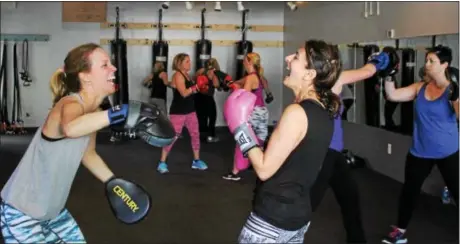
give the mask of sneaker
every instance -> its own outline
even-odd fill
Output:
[[[169,172],[168,167],[166,163],[167,162],[164,162],[160,161],[157,168],[157,171],[162,174]]]
[[[216,137],[208,136],[207,138],[207,142],[210,143],[218,142],[220,140]]]
[[[396,226],[392,226],[393,231],[389,233],[382,241],[382,243],[393,244],[404,244],[408,242],[407,238],[405,238],[404,233],[401,232]]]
[[[207,165],[204,161],[200,160],[193,160],[192,165],[192,169],[205,170],[209,167]]]
[[[227,174],[221,177],[226,180],[239,181],[241,179],[238,175],[234,174],[231,172]]]

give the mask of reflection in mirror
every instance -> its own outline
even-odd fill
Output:
[[[349,85],[344,85],[341,95],[344,107],[344,113],[342,119],[352,122],[381,128],[398,133],[408,135],[412,135],[413,125],[413,101],[401,103],[388,101],[385,98],[384,85],[384,80],[376,75],[365,80]],[[396,88],[409,86],[415,82],[421,82],[424,78],[423,68],[425,64],[425,59],[426,49],[438,45],[449,46],[452,50],[452,62],[450,66],[458,70],[459,52],[458,41],[458,34],[452,34],[448,35],[429,36],[409,38],[405,39],[371,42],[349,45],[340,45],[340,49],[343,62],[344,70],[361,68],[366,62],[368,57],[375,52],[380,52],[385,46],[396,47],[400,63],[399,69],[394,77]]]

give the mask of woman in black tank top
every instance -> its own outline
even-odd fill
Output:
[[[202,88],[202,84],[196,84],[190,77],[188,73],[190,71],[191,65],[189,55],[184,53],[178,53],[173,60],[173,70],[176,71],[173,75],[171,85],[173,88],[173,99],[170,108],[169,116],[178,137],[181,134],[184,126],[186,127],[191,138],[191,145],[193,150],[194,158],[191,165],[192,169],[205,170],[207,169],[207,164],[200,159],[200,135],[198,127],[198,121],[195,109],[194,98],[195,94]],[[168,146],[163,148],[161,158],[157,168],[157,171],[163,174],[169,172],[166,162],[167,156],[175,142],[175,141]]]
[[[325,157],[333,134],[333,118],[338,112],[340,100],[331,90],[338,78],[342,69],[338,48],[322,41],[310,40],[294,54],[287,56],[286,61],[290,74],[284,81],[284,85],[292,90],[295,95],[295,103],[290,105],[286,108],[269,141],[265,152],[256,146],[251,148],[247,141],[258,141],[250,133],[244,132],[252,130],[247,126],[242,130],[243,125],[231,124],[231,114],[224,110],[230,128],[239,128],[232,132],[241,135],[237,141],[243,154],[247,154],[258,177],[254,194],[252,211],[238,238],[238,243],[303,243],[304,234],[308,229],[311,216],[310,189],[316,179]],[[243,98],[233,97],[235,103],[242,107],[247,106]],[[245,142],[242,138],[251,138]]]
[[[151,90],[150,97],[150,103],[155,105],[159,107],[162,112],[166,114],[167,87],[169,86],[168,76],[164,66],[163,62],[156,62],[153,67],[152,72],[148,77],[144,79],[143,83],[145,87],[149,88]]]
[[[217,76],[216,78],[215,71],[220,71],[220,67],[218,61],[214,58],[210,58],[206,63],[205,67],[200,69],[196,71],[195,77],[202,75],[207,76],[209,83],[209,90],[205,93],[197,93],[194,98],[195,98],[195,106],[199,124],[199,128],[201,139],[206,141],[209,143],[218,141],[218,138],[216,136],[215,128],[217,116],[217,108],[216,103],[214,97],[215,91],[219,86],[219,80]]]

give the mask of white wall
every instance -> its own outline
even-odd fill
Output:
[[[17,2],[16,8],[12,8],[13,4],[6,2],[1,2],[1,33],[31,34],[49,34],[52,39],[48,42],[29,42],[30,71],[33,81],[32,87],[21,87],[23,111],[25,126],[39,126],[45,118],[51,105],[51,94],[49,90],[49,79],[54,71],[63,64],[64,57],[70,49],[78,45],[88,42],[94,42],[99,43],[100,38],[114,38],[114,29],[100,29],[99,24],[87,23],[61,23],[61,2]],[[275,97],[275,101],[268,105],[270,113],[270,121],[277,119],[281,114],[282,88],[281,82],[282,72],[283,48],[262,48],[254,47],[254,51],[259,53],[271,89]],[[151,46],[128,46],[129,93],[131,99],[147,101],[148,91],[140,85],[141,81],[150,71],[151,63]],[[157,23],[160,2],[108,2],[108,22],[115,22],[115,6],[120,6],[120,22],[144,22]],[[284,4],[280,2],[245,2],[245,7],[251,9],[248,18],[248,24],[262,25],[283,25]],[[201,19],[200,14],[201,8],[205,6],[203,2],[198,2],[193,10],[187,12],[183,2],[171,2],[170,8],[162,14],[164,23],[200,23]],[[206,24],[241,24],[241,13],[236,11],[236,4],[232,2],[222,2],[223,11],[219,13],[213,11],[214,2],[207,2]],[[222,68],[234,76],[235,52],[235,47],[223,47],[213,46],[212,55],[218,59]],[[164,39],[190,39],[195,40],[200,38],[200,30],[190,31],[164,30]],[[258,41],[283,41],[283,33],[263,32],[247,32],[247,40]],[[140,38],[157,39],[157,30],[153,30],[122,30],[121,37],[126,39],[131,38]],[[214,40],[241,40],[241,32],[206,31],[207,39]],[[194,54],[194,46],[169,46],[169,76],[172,77],[171,68],[172,60],[175,54],[182,52],[190,53],[193,64]],[[222,114],[222,105],[229,93],[217,92],[215,96],[218,106],[218,114],[217,125],[225,125]],[[13,48],[11,43],[8,50],[9,58],[9,82],[13,82],[12,69],[12,58]],[[169,89],[168,96],[168,107],[172,99],[172,93]],[[108,52],[110,47],[103,46]],[[30,113],[30,117],[25,117],[26,113]]]

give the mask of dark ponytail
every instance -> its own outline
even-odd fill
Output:
[[[310,40],[306,42],[305,47],[308,65],[307,69],[314,69],[316,72],[316,76],[313,83],[319,100],[326,108],[330,116],[334,117],[338,116],[341,103],[341,100],[338,95],[334,94],[331,89],[337,81],[342,71],[342,63],[340,57],[340,53],[337,46],[328,44],[323,41],[315,40]]]
[[[331,91],[333,90],[327,89],[323,89],[319,91],[317,91],[317,92],[320,102],[326,106],[326,109],[331,117],[335,118],[340,115],[339,114],[339,110],[341,105],[341,100],[338,95],[337,95]]]

